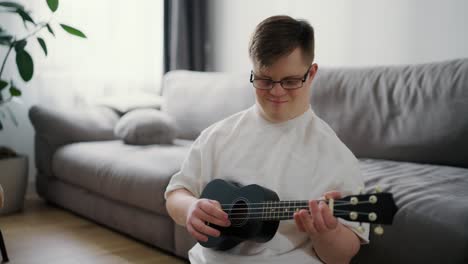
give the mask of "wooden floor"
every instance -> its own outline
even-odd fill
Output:
[[[32,198],[26,199],[25,208],[21,213],[8,216],[0,216],[0,228],[3,233],[11,264],[28,264],[32,263],[63,264],[94,263],[98,264],[109,263],[115,264],[124,263],[154,263],[181,264],[186,262],[180,259],[166,254],[153,247],[144,244],[68,212],[59,208],[48,205],[38,198]]]

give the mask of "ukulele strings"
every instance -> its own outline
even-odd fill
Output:
[[[231,220],[259,220],[257,219],[266,220],[288,220],[294,215],[279,215],[277,216],[262,216],[248,217],[244,217],[228,218]],[[344,216],[348,216],[349,214],[349,212],[340,212],[333,215],[339,217]],[[363,215],[369,215],[369,213],[357,212],[356,213]],[[281,219],[281,218],[285,218],[286,219]]]
[[[308,209],[309,207],[304,205],[300,205],[300,204],[296,206],[292,205],[286,205],[280,206],[282,205],[275,204],[276,207],[268,207],[268,205],[272,205],[272,203],[262,203],[267,205],[266,207],[264,206],[252,207],[232,208],[230,209],[226,208],[222,208],[223,211],[226,212],[237,210],[261,210],[282,209],[297,208],[304,209]],[[334,206],[335,207],[350,205],[353,203],[349,202],[343,202],[341,203],[335,203]],[[363,201],[361,202],[356,203],[353,205],[362,204],[368,204],[371,202],[367,201]],[[263,204],[261,203],[250,203],[247,205],[254,204]],[[225,205],[227,204],[222,204]]]
[[[238,215],[246,216],[255,215],[266,215],[270,214],[271,216],[275,216],[275,214],[278,214],[278,216],[282,216],[279,214],[289,214],[297,212],[298,211],[292,210],[294,211],[285,211],[269,212],[257,211],[259,212],[240,213],[229,213],[229,216]],[[348,213],[352,211],[347,210],[343,210],[335,209],[334,212],[339,213]],[[360,212],[356,212],[356,213],[365,215],[370,213]],[[239,218],[229,218],[232,219],[241,219]],[[306,208],[301,208],[304,209]]]
[[[260,205],[276,203],[288,203],[288,201],[266,201],[268,202],[252,203],[246,203],[249,205]],[[297,200],[295,201],[291,201],[291,203],[308,203],[308,200]],[[236,205],[236,203],[230,203],[226,204],[219,204],[222,206],[229,206]],[[317,202],[324,201],[324,202],[328,202],[330,200],[324,199],[318,199]],[[344,202],[348,202],[346,201],[335,200],[334,202],[337,203]]]

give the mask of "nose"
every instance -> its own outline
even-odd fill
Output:
[[[270,95],[271,94],[275,96],[280,96],[285,95],[287,91],[279,84],[281,83],[275,83],[274,82],[273,87],[270,91]]]

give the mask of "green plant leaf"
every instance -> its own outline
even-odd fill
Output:
[[[1,91],[6,87],[8,86],[8,82],[0,79],[0,91]]]
[[[11,95],[11,96],[16,97],[18,97],[22,95],[22,92],[17,88],[13,86],[11,87],[10,87],[9,91]]]
[[[59,1],[57,0],[47,0],[47,3],[51,11],[54,12],[58,9]]]
[[[23,6],[20,4],[12,2],[0,2],[0,6],[12,8],[24,10],[24,6]]]
[[[26,40],[22,40],[18,42],[15,42],[14,46],[15,50],[17,53],[23,51],[27,43],[27,41]]]
[[[25,82],[27,82],[32,79],[34,68],[33,60],[32,58],[27,51],[23,50],[20,52],[16,53],[16,62],[20,75]]]
[[[60,24],[63,29],[70,34],[80,37],[85,38],[87,38],[84,33],[83,33],[79,30],[72,27],[64,24]]]
[[[20,16],[25,24],[26,24],[26,20],[27,21],[35,25],[37,24],[35,22],[27,12],[21,9],[17,9],[16,11]]]
[[[46,24],[46,26],[49,32],[55,37],[55,35],[54,31],[53,31],[51,26],[49,25],[51,24]]]
[[[47,47],[45,42],[42,38],[38,37],[37,39],[44,52],[47,57],[48,54]]]
[[[5,45],[7,46],[11,45],[11,40],[12,42],[13,37],[8,35],[0,35],[0,45]]]
[[[12,42],[13,36],[11,35],[2,28],[0,26],[0,45],[5,45],[9,46]]]

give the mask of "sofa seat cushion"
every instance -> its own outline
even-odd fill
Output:
[[[365,259],[379,259],[379,263],[465,263],[468,259],[468,227],[468,169],[455,167],[430,165],[402,162],[366,159],[361,159],[360,162],[366,183],[367,192],[371,192],[377,185],[384,191],[392,192],[399,209],[396,215],[392,226],[384,226],[385,231],[382,238],[372,234],[370,244],[363,247],[358,257],[357,263],[367,263]]]
[[[191,141],[181,140],[176,140],[173,145],[157,145],[141,146],[127,145],[118,139],[112,141],[86,142],[70,144],[58,149],[53,158],[53,172],[54,176],[64,181],[81,187],[90,191],[101,195],[112,200],[118,201],[157,213],[167,215],[163,194],[171,176],[178,171],[191,145]]]

